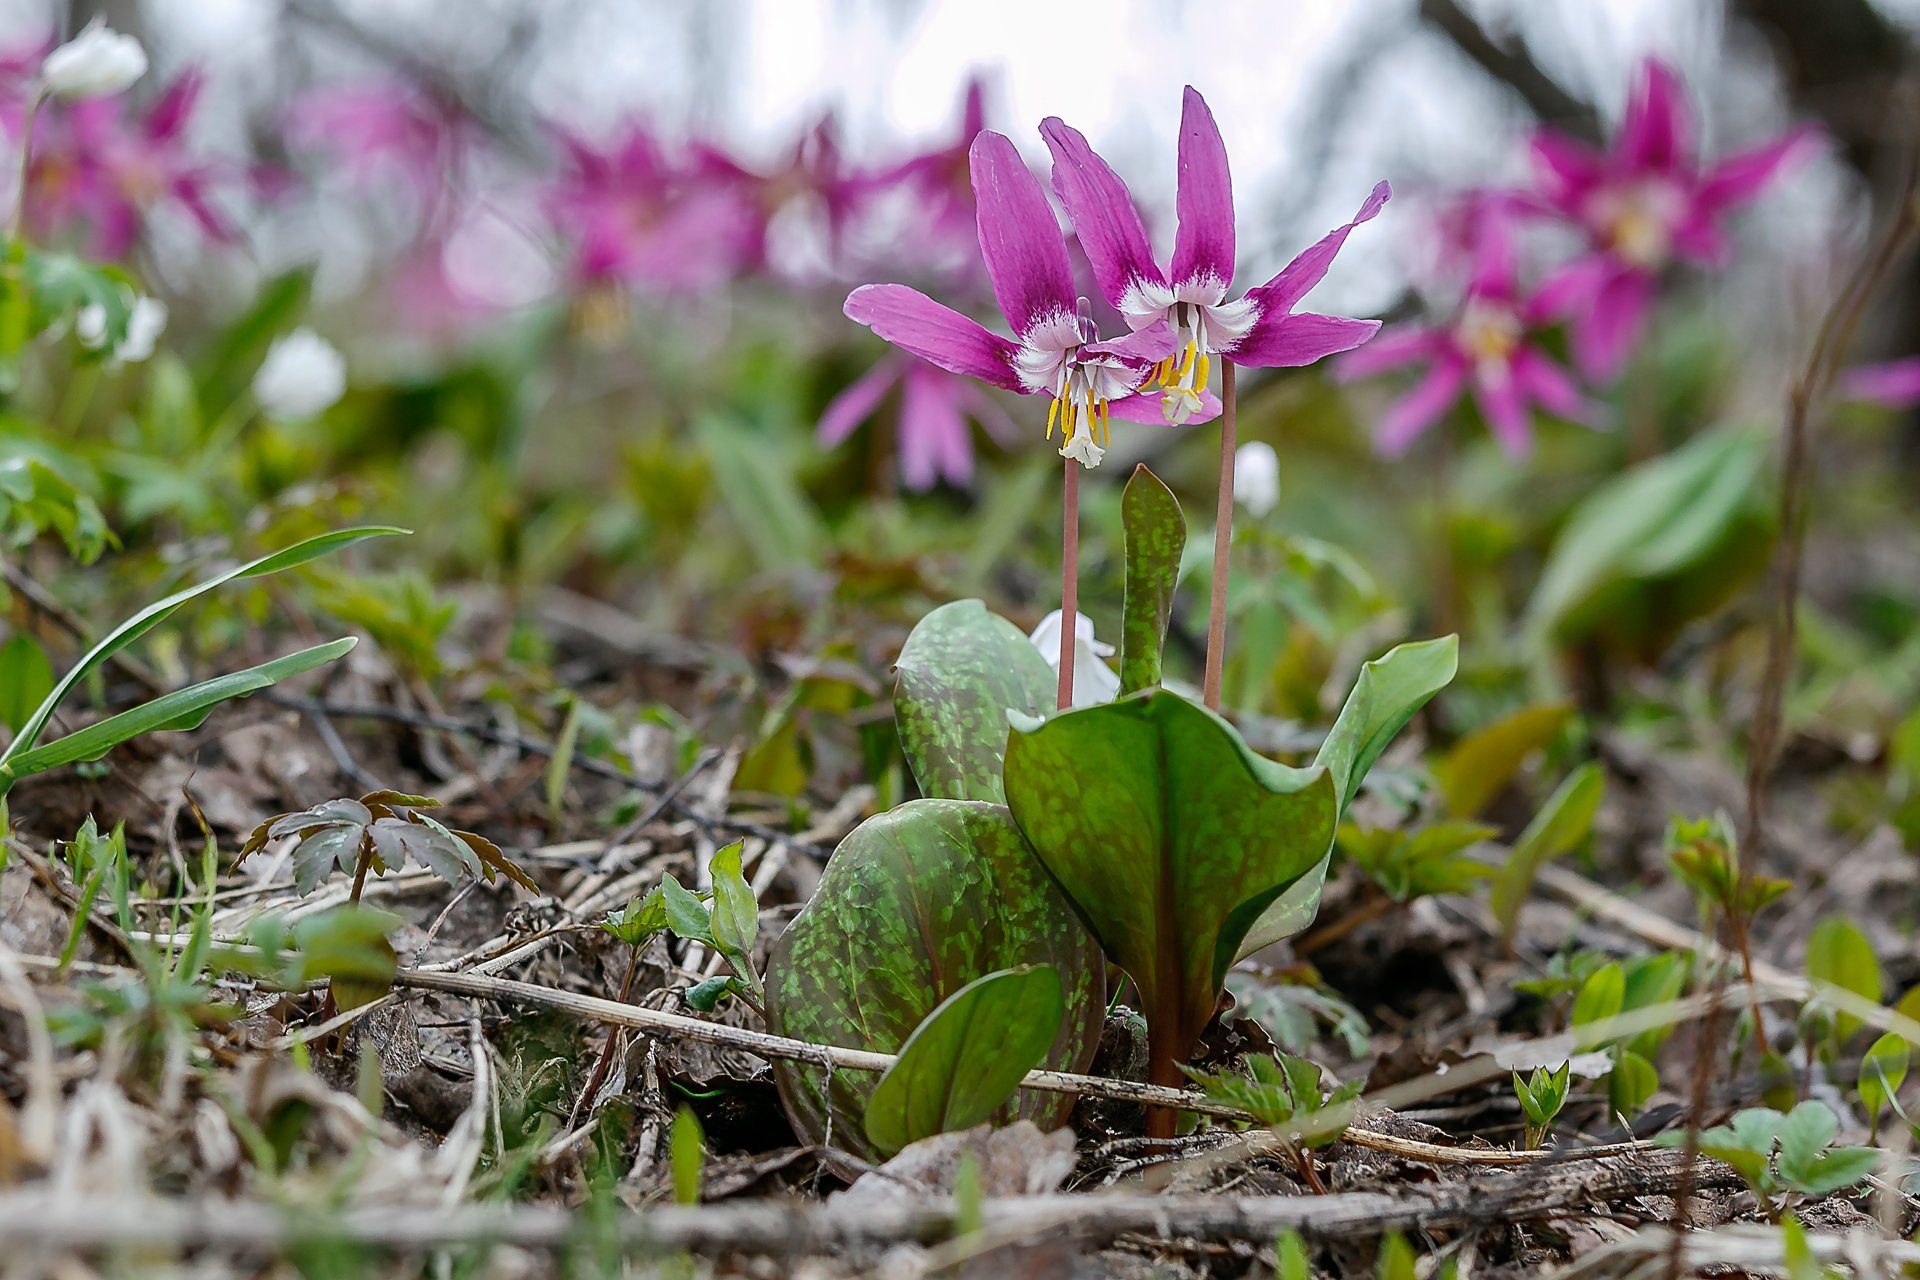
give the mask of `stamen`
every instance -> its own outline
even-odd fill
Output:
[[[1050,441],[1060,414],[1061,401],[1059,396],[1051,397],[1047,423],[1047,427],[1045,439]]]

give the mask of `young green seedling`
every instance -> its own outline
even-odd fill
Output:
[[[1209,1100],[1233,1106],[1250,1113],[1260,1123],[1273,1130],[1296,1165],[1303,1181],[1318,1195],[1328,1191],[1319,1176],[1312,1152],[1339,1139],[1351,1124],[1363,1082],[1351,1082],[1325,1090],[1320,1067],[1308,1060],[1281,1052],[1274,1056],[1248,1059],[1247,1074],[1207,1073],[1183,1067],[1187,1075],[1203,1087]]]
[[[1571,1060],[1556,1069],[1536,1068],[1526,1081],[1516,1071],[1512,1077],[1515,1092],[1526,1118],[1524,1146],[1530,1150],[1539,1147],[1565,1103],[1571,1076]]]
[[[1873,1147],[1832,1147],[1840,1122],[1824,1104],[1806,1100],[1784,1114],[1770,1108],[1752,1108],[1735,1113],[1728,1125],[1707,1129],[1699,1135],[1699,1152],[1731,1165],[1748,1184],[1771,1220],[1778,1222],[1781,1208],[1774,1198],[1788,1196],[1819,1197],[1853,1186],[1871,1173],[1881,1156]],[[1667,1132],[1655,1140],[1664,1146],[1679,1147],[1686,1141],[1684,1132]]]

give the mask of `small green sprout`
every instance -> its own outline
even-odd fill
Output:
[[[717,851],[710,863],[714,889],[705,897],[683,887],[672,875],[666,876],[658,888],[666,927],[677,936],[712,947],[735,972],[711,977],[688,989],[685,995],[688,1005],[702,1012],[710,1012],[728,995],[740,996],[758,1012],[763,1006],[763,983],[752,962],[752,953],[758,941],[758,902],[741,869],[742,842],[737,841]]]
[[[1268,1057],[1250,1058],[1246,1064],[1248,1074],[1209,1073],[1183,1068],[1192,1079],[1203,1087],[1209,1100],[1244,1110],[1274,1132],[1295,1161],[1304,1182],[1319,1195],[1326,1192],[1310,1153],[1339,1139],[1351,1124],[1363,1082],[1350,1082],[1325,1090],[1321,1068],[1304,1058],[1282,1053]]]
[[[1539,1148],[1566,1100],[1571,1076],[1571,1060],[1556,1069],[1536,1068],[1529,1079],[1523,1080],[1517,1072],[1513,1073],[1513,1087],[1526,1118],[1524,1146],[1529,1149]]]

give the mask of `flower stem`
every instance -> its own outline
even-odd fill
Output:
[[[1077,607],[1079,520],[1079,463],[1069,457],[1064,464],[1063,493],[1061,618],[1057,697],[1057,708],[1064,711],[1072,706]]]
[[[1231,361],[1222,358],[1222,401],[1219,478],[1208,633],[1202,698],[1209,710],[1220,711],[1234,492],[1237,423],[1236,418],[1237,405],[1235,367]]]
[[[35,125],[40,108],[46,96],[44,90],[36,90],[28,102],[22,124],[18,179],[7,227],[7,239],[10,245],[19,240],[23,230],[26,199],[30,171],[31,149]]]

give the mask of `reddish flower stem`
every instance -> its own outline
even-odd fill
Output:
[[[1064,461],[1063,495],[1061,616],[1057,696],[1057,709],[1065,711],[1072,705],[1077,607],[1079,508],[1079,463],[1070,457]]]
[[[1209,620],[1203,687],[1203,701],[1210,710],[1220,711],[1225,635],[1237,441],[1235,366],[1224,357],[1221,361],[1222,377],[1222,401],[1219,478]]]

